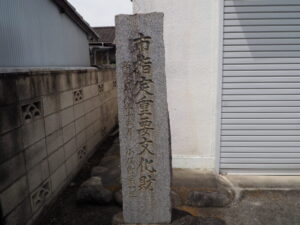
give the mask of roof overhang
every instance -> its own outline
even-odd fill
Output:
[[[99,36],[82,17],[70,3],[66,0],[51,0],[60,8],[61,12],[62,12],[69,16],[88,36],[89,40],[98,40]]]

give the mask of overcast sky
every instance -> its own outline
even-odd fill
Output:
[[[131,14],[132,12],[132,4],[130,0],[68,0],[76,9],[91,26],[114,26],[114,19],[115,15],[120,14]]]

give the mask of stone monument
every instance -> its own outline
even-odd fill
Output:
[[[140,223],[144,224],[171,223],[171,201],[170,197],[171,179],[171,158],[170,135],[166,90],[165,63],[165,58],[163,35],[163,19],[164,17],[162,13],[152,13],[148,14],[122,15],[116,17],[117,74],[119,113],[122,183],[123,203],[123,214],[125,223],[132,224]]]

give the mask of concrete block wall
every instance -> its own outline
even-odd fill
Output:
[[[0,215],[4,224],[15,225],[31,224],[37,217],[45,205],[51,201],[73,177],[88,157],[92,154],[96,147],[117,123],[117,106],[115,68],[111,67],[100,69],[91,68],[47,69],[25,69],[0,71],[0,204]]]

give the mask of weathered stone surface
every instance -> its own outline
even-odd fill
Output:
[[[112,195],[111,191],[104,188],[102,184],[101,178],[97,177],[91,177],[91,178],[84,182],[80,187],[77,193],[77,201],[81,203],[89,203],[104,204],[109,203],[112,199]]]
[[[211,192],[197,191],[193,191],[188,195],[187,205],[195,207],[222,207],[226,206],[232,202],[232,196],[224,192]]]
[[[114,193],[114,198],[117,203],[122,206],[123,200],[122,195],[122,191],[120,188],[120,190]]]
[[[101,178],[109,171],[108,168],[99,166],[95,166],[97,167],[93,167],[91,171],[91,177],[99,177]]]
[[[162,13],[153,13],[130,16],[124,14],[116,17],[117,73],[119,112],[119,122],[121,157],[122,178],[123,192],[123,212],[125,223],[145,223],[143,224],[168,223],[171,221],[171,198],[170,194],[171,174],[170,136],[166,90],[165,63],[165,58],[163,35],[163,25],[164,17]]]

